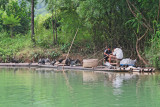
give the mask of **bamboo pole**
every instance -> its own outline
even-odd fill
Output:
[[[74,42],[76,36],[78,32],[79,28],[77,28],[77,30],[73,39],[71,45],[69,49],[66,57],[65,60],[68,58],[70,51]],[[63,64],[63,68],[64,70],[64,66]]]

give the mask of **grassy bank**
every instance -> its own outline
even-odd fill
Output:
[[[4,32],[5,33],[0,33],[0,40],[1,38],[0,45],[0,62],[2,63],[14,62],[15,60],[19,62],[36,62],[41,58],[48,58],[52,60],[55,59],[65,58],[69,48],[70,44],[70,43],[65,44],[53,45],[52,42],[51,38],[43,37],[47,35],[45,34],[41,34],[41,35],[36,37],[36,46],[33,46],[33,42],[32,44],[30,37],[30,34],[24,35],[16,35],[12,38],[10,37],[8,33]],[[81,59],[91,57],[93,58],[102,57],[101,54],[102,54],[101,52],[94,55],[93,54],[92,55],[93,51],[88,44],[87,44],[85,40],[83,43],[75,42],[75,44],[73,44],[71,51],[69,58],[70,57],[74,59],[79,58],[77,59],[83,60]],[[96,55],[99,54],[101,55]],[[44,38],[46,39],[43,39]]]
[[[12,38],[11,39],[7,33],[1,33],[0,36],[1,41],[0,42],[0,62],[12,62],[13,59],[18,60],[18,62],[30,62],[37,61],[39,58],[44,57],[54,58],[59,56],[60,55],[60,51],[56,48],[52,49],[54,48],[47,48],[47,49],[43,47],[40,46],[44,43],[38,44],[34,47],[33,48],[33,44],[31,42],[29,34],[24,36],[25,35],[17,35]]]

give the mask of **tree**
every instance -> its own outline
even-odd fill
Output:
[[[144,53],[144,50],[148,48],[148,46],[151,46],[151,48],[153,44],[154,43],[149,41],[153,41],[156,36],[158,29],[156,26],[158,25],[160,4],[159,3],[160,1],[158,0],[151,1],[149,0],[140,1],[142,0],[137,1],[127,0],[126,0],[127,6],[128,4],[128,9],[129,9],[133,16],[133,18],[128,21],[131,22],[132,28],[132,29],[135,33],[137,39],[136,44],[136,48],[137,54],[140,60],[142,60],[144,64],[148,64],[148,61],[145,60],[140,53],[141,50],[141,53]],[[155,48],[152,48],[151,51],[152,53],[152,50]],[[153,50],[156,51],[157,49]],[[139,36],[142,35],[144,36]],[[156,47],[155,45],[154,47]]]
[[[8,0],[0,0],[0,9],[5,10],[6,8],[6,4],[10,1]]]
[[[6,6],[6,10],[5,10],[7,14],[8,15],[13,14],[16,18],[17,16],[21,19],[20,22],[21,26],[15,26],[13,30],[14,30],[15,33],[19,33],[24,34],[28,33],[30,25],[30,11],[28,7],[27,6],[27,2],[24,0],[16,1],[18,0],[13,0],[9,2]]]
[[[3,23],[4,25],[8,25],[10,28],[11,37],[13,37],[13,27],[15,26],[19,26],[20,24],[20,18],[17,16],[16,18],[12,13],[9,17],[6,13],[5,11],[2,16]]]
[[[31,39],[34,44],[35,44],[34,30],[34,0],[31,0]]]
[[[55,45],[55,44],[57,44],[57,27],[56,27],[56,5],[58,5],[56,4],[57,0],[45,0],[46,3],[47,5],[47,9],[52,13],[51,20],[52,20],[52,31],[53,31],[53,44]],[[54,14],[55,13],[55,15]],[[55,17],[54,17],[55,16]],[[54,19],[55,19],[55,20]],[[55,34],[56,33],[56,34]],[[55,36],[56,35],[56,36]]]

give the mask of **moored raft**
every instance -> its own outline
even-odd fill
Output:
[[[0,63],[0,66],[3,66],[1,67],[6,66],[11,66],[22,67],[20,66],[25,67],[36,67],[40,64],[36,63]]]
[[[44,64],[32,63],[0,63],[0,67],[29,67],[44,68],[48,68],[60,70],[82,70],[95,71],[99,71],[114,72],[134,72],[145,73],[145,72],[149,73],[153,73],[155,70],[156,69],[151,67],[141,68],[139,67],[135,68],[137,67],[131,68],[119,67],[110,69],[105,66],[89,67],[85,68],[87,67],[79,66],[66,66],[62,64],[53,66],[53,65],[48,64],[42,65]]]
[[[90,67],[85,68],[81,66],[71,66],[73,67],[69,66],[57,65],[58,66],[46,65],[38,65],[39,67],[44,68],[52,68],[60,70],[82,70],[95,71],[99,71],[114,72],[133,72],[146,73],[144,72],[150,73],[148,72],[153,73],[155,70],[155,68],[150,68],[152,67],[148,68],[121,68],[121,67],[110,69],[104,66],[100,66],[89,68]]]

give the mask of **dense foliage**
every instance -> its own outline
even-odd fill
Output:
[[[146,64],[151,64],[156,66],[160,66],[159,55],[160,57],[160,52],[158,51],[160,48],[160,10],[160,0],[103,0],[35,0],[35,3],[42,7],[40,4],[46,4],[46,10],[48,13],[44,15],[36,15],[35,20],[35,34],[36,46],[47,49],[57,47],[57,44],[65,53],[68,48],[78,28],[79,30],[76,39],[74,43],[72,51],[80,53],[93,53],[104,48],[106,44],[112,46],[110,47],[119,46],[123,48],[126,57],[136,58],[141,60]],[[29,41],[30,31],[30,24],[31,26],[30,17],[30,9],[31,3],[26,1],[32,1],[30,0],[1,0],[0,5],[0,30],[6,33],[0,33],[7,36],[2,39],[10,38],[7,34],[11,32],[10,28],[13,28],[14,35],[22,35],[24,36],[17,36],[21,38],[25,36]],[[19,20],[16,24],[12,22],[13,23],[6,24],[6,18],[4,18],[4,13],[10,17],[12,17],[12,20]],[[10,40],[11,42],[18,38],[15,36],[15,38]],[[22,50],[20,47],[18,51]],[[12,48],[9,49],[12,50]]]

